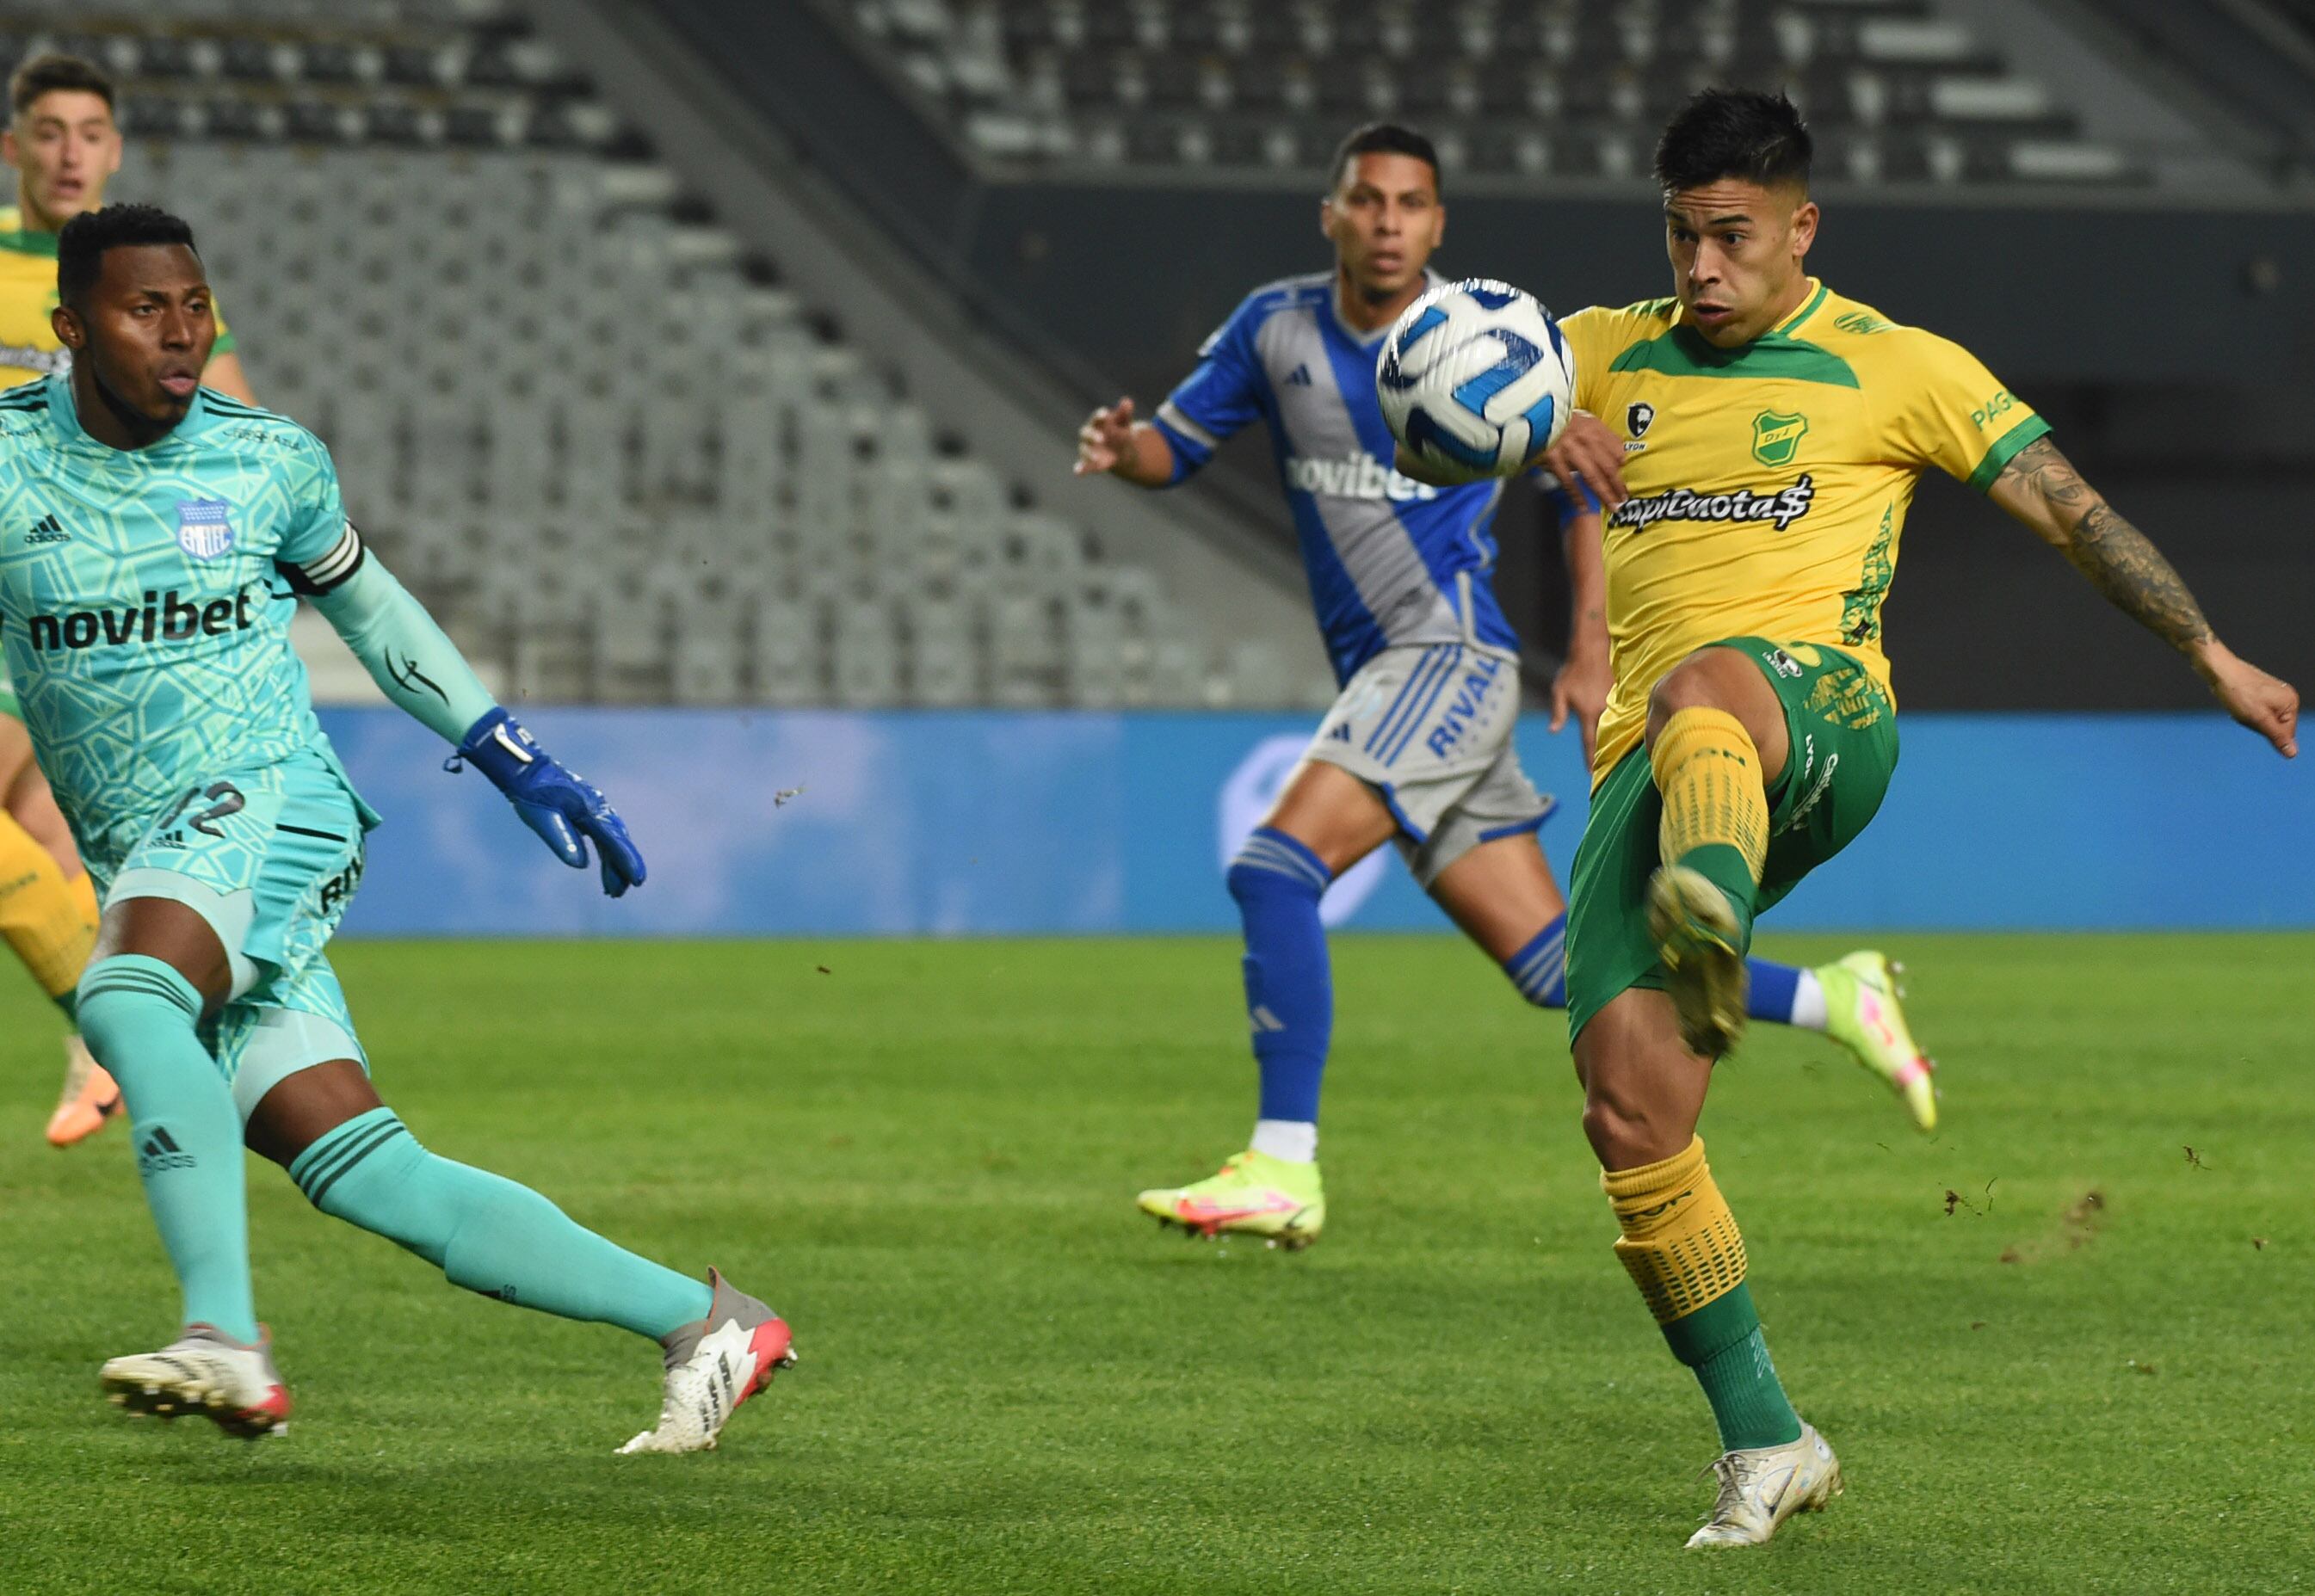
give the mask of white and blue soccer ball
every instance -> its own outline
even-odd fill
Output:
[[[1441,476],[1464,481],[1515,475],[1528,460],[1557,439],[1573,408],[1574,357],[1557,324],[1537,298],[1498,279],[1468,279],[1430,290],[1404,311],[1382,344],[1376,377],[1380,406],[1393,436]]]

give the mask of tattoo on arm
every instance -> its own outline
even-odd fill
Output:
[[[2108,601],[2179,650],[2212,636],[2212,630],[2185,582],[2156,547],[2095,492],[2046,438],[2023,448],[2006,469],[2044,502],[2055,526],[2041,530]]]

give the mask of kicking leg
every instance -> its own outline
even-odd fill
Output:
[[[1937,1114],[1931,1063],[1911,1037],[1891,964],[1882,954],[1867,950],[1811,971],[1738,959],[1749,945],[1754,900],[1769,843],[1769,794],[1784,771],[1792,747],[1780,700],[1752,658],[1734,648],[1712,647],[1698,651],[1665,677],[1652,696],[1647,735],[1650,760],[1664,802],[1660,847],[1664,865],[1654,888],[1651,910],[1690,1044],[1712,1057],[1733,1047],[1745,1017],[1776,1019],[1826,1031],[1899,1095],[1920,1130],[1934,1129]]]
[[[396,1243],[440,1269],[451,1282],[485,1296],[572,1319],[610,1323],[661,1343],[668,1371],[668,1405],[652,1451],[709,1448],[732,1410],[793,1361],[788,1328],[767,1307],[731,1289],[711,1272],[707,1282],[687,1278],[586,1230],[537,1193],[501,1177],[441,1157],[422,1147],[377,1095],[360,1063],[340,1059],[292,1072],[265,1093],[248,1119],[248,1146],[285,1168],[315,1208]]]
[[[1289,1248],[1308,1245],[1323,1227],[1324,1205],[1316,1157],[1320,1090],[1331,1034],[1333,1000],[1330,967],[1319,904],[1328,882],[1390,838],[1397,825],[1381,798],[1360,778],[1323,760],[1307,760],[1297,769],[1271,813],[1249,838],[1228,873],[1228,886],[1239,907],[1245,938],[1244,976],[1253,1047],[1260,1075],[1260,1110],[1249,1148],[1228,1161],[1220,1175],[1190,1186],[1144,1191],[1138,1201],[1144,1211],[1202,1235],[1251,1233]]]
[[[1747,976],[1744,964],[1769,838],[1769,788],[1782,773],[1791,746],[1781,702],[1753,662],[1730,648],[1705,648],[1690,655],[1659,682],[1651,698],[1646,748],[1663,806],[1659,847],[1663,864],[1651,884],[1649,911],[1688,1047],[1707,1059],[1730,1051],[1745,1022]]]
[[[1603,1168],[1602,1184],[1619,1224],[1618,1253],[1677,1359],[1695,1373],[1714,1414],[1725,1453],[1715,1466],[1721,1484],[1712,1519],[1689,1543],[1694,1547],[1764,1542],[1792,1512],[1822,1507],[1840,1487],[1840,1467],[1829,1447],[1794,1412],[1769,1356],[1749,1288],[1743,1239],[1713,1178],[1695,1129],[1709,1082],[1711,1064],[1684,1045],[1682,1022],[1666,993],[1633,988],[1610,999],[1584,1027],[1574,1044],[1576,1067],[1585,1089],[1584,1130]]]
[[[1479,845],[1441,872],[1431,894],[1470,939],[1500,965],[1523,997],[1537,1006],[1554,1009],[1565,1007],[1565,900],[1536,838],[1523,835]],[[1750,1018],[1824,1032],[1829,1024],[1827,989],[1843,978],[1858,979],[1850,962],[1879,956],[1856,953],[1840,966],[1820,971],[1747,958]],[[1843,1013],[1855,1012],[1853,1000]]]

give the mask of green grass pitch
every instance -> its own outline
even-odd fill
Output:
[[[2315,1232],[2307,1204],[2315,1105],[2306,1015],[2315,936],[1903,936],[1918,1028],[1944,1062],[1946,1130],[1918,1139],[1884,1093],[1821,1039],[1759,1030],[1717,1081],[1703,1131],[1752,1248],[1753,1284],[1790,1391],[1843,1455],[1849,1494],[1758,1553],[1684,1555],[1680,1544],[1709,1502],[1710,1421],[1615,1263],[1561,1030],[1449,938],[1339,938],[1337,1043],[1326,1112],[1329,1232],[1306,1255],[1185,1242],[1131,1211],[1134,1189],[1207,1173],[1252,1119],[1235,947],[1220,940],[665,944],[350,944],[339,957],[385,1095],[434,1149],[527,1180],[614,1237],[691,1271],[714,1262],[790,1317],[803,1361],[700,1458],[614,1458],[656,1411],[655,1349],[460,1294],[420,1262],[310,1211],[278,1170],[251,1166],[258,1295],[299,1405],[288,1437],[250,1447],[199,1423],[129,1422],[97,1398],[97,1362],[166,1339],[176,1302],[119,1130],[65,1155],[39,1140],[59,1061],[53,1019],[11,973],[0,996],[0,1591],[162,1592],[849,1591],[1149,1592],[2262,1592],[2315,1589]],[[1822,958],[1833,942],[1770,937],[1768,953]]]

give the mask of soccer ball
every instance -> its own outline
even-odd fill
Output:
[[[1466,482],[1516,474],[1527,461],[1558,438],[1573,408],[1574,358],[1557,324],[1536,298],[1499,280],[1472,278],[1431,290],[1406,308],[1384,341],[1375,373],[1380,406],[1392,434],[1441,476]]]

